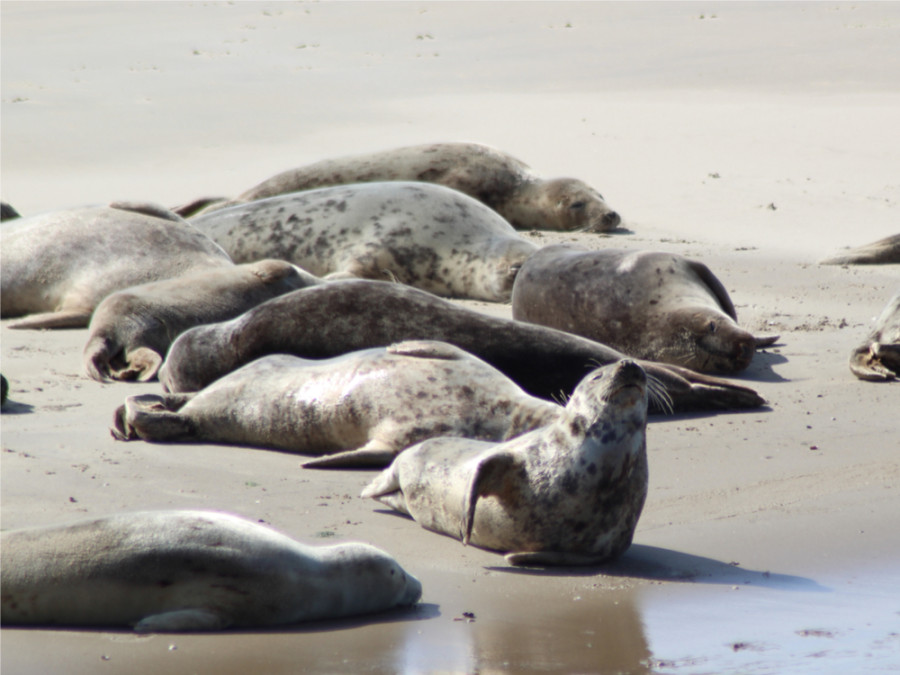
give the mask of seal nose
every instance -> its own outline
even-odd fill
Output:
[[[614,211],[611,211],[602,217],[602,222],[605,227],[611,229],[616,227],[621,223],[621,219],[618,213]]]
[[[643,368],[634,361],[630,359],[623,359],[618,362],[617,367],[618,374],[633,379],[637,379],[642,378],[645,374]]]

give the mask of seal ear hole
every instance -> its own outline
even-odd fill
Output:
[[[708,325],[708,333],[711,334],[715,334],[717,330],[717,323],[714,321],[710,321]]]

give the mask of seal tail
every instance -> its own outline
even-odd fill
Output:
[[[86,345],[83,354],[84,369],[92,379],[102,382],[113,380],[132,380],[147,381],[156,377],[164,358],[152,348],[140,347],[127,353],[112,340],[106,336],[94,336]]]

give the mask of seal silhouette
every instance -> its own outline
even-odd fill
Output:
[[[746,369],[757,348],[775,343],[777,337],[755,337],[738,325],[736,311],[726,289],[706,265],[673,253],[608,249],[596,251],[564,245],[543,247],[523,265],[514,286],[512,304],[513,318],[563,330],[607,344],[633,357],[674,364],[702,372],[731,373]]]
[[[224,248],[237,263],[267,258],[286,259],[323,278],[354,277],[398,281],[439,295],[495,301],[509,301],[515,275],[523,262],[538,247],[518,234],[506,221],[481,203],[449,188],[421,183],[395,182],[349,185],[278,196],[231,207],[194,218],[190,222]]]
[[[2,621],[3,625],[132,626],[138,632],[201,631],[240,627],[263,627],[376,612],[416,603],[421,595],[421,583],[402,569],[392,557],[371,545],[351,543],[325,547],[306,546],[270,528],[233,515],[202,511],[150,511],[115,515],[66,525],[6,531],[0,534],[2,563]]]
[[[182,215],[192,215],[204,208],[208,211],[237,203],[243,203],[287,193],[351,183],[397,181],[416,181],[440,184],[464,193],[482,202],[500,214],[517,229],[539,229],[565,231],[582,230],[602,232],[614,229],[622,222],[620,216],[608,206],[599,192],[582,181],[574,178],[541,179],[524,162],[496,149],[476,143],[436,143],[402,147],[375,152],[325,160],[283,172],[266,180],[242,194],[235,200],[201,199],[179,208]]]
[[[451,343],[496,367],[531,395],[550,400],[570,393],[591,368],[623,359],[623,354],[605,345],[558,330],[480,313],[413,288],[388,282],[343,280],[295,291],[263,303],[231,321],[198,326],[183,333],[175,340],[159,373],[161,383],[168,392],[197,391],[223,375],[263,355],[284,352],[308,358],[325,358],[356,350],[408,340],[437,340]],[[645,362],[643,366],[661,382],[676,409],[720,409],[758,407],[764,402],[753,389],[675,366]]]
[[[900,290],[898,290],[879,315],[872,330],[865,341],[850,354],[850,369],[857,378],[869,381],[885,381],[900,377]]]
[[[93,312],[83,356],[85,372],[95,380],[149,380],[154,378],[172,341],[183,331],[196,325],[230,319],[267,300],[287,292],[318,283],[319,279],[289,263],[278,260],[264,260],[256,263],[203,270],[173,278],[132,287],[107,296]]]
[[[0,229],[0,314],[3,318],[31,315],[8,325],[12,328],[62,328],[87,326],[94,308],[109,294],[121,289],[202,269],[233,266],[229,256],[217,245],[176,214],[153,204],[116,202],[109,206],[76,208],[12,220]]]
[[[116,413],[113,435],[123,441],[138,438],[150,441],[203,441],[268,447],[325,457],[304,463],[308,467],[384,467],[405,448],[432,436],[449,435],[503,441],[554,420],[561,406],[525,394],[515,383],[494,368],[454,346],[436,341],[412,341],[350,353],[329,359],[309,360],[284,354],[264,356],[223,377],[196,394],[143,395],[129,397]]]
[[[599,564],[619,556],[629,547],[648,491],[648,467],[646,449],[648,386],[644,370],[632,360],[623,360],[592,372],[578,385],[556,422],[500,444],[445,437],[427,440],[405,451],[361,493],[413,518],[427,529],[443,533],[480,547],[506,553],[507,560],[513,565],[562,565]]]

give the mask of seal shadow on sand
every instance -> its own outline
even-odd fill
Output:
[[[780,353],[763,350],[758,350],[755,354],[749,366],[742,372],[738,374],[736,379],[745,380],[750,380],[764,382],[787,382],[790,380],[780,375],[773,370],[773,366],[787,363],[788,359]],[[778,347],[784,346],[780,341],[771,346]]]

